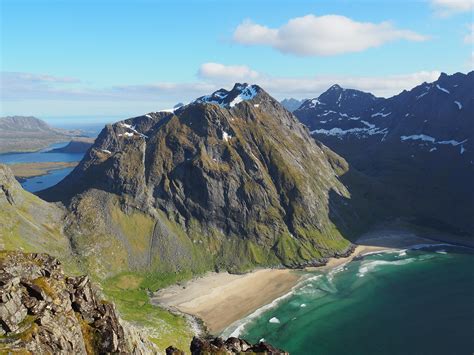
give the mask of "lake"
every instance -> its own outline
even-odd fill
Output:
[[[64,142],[62,143],[57,143],[37,152],[25,153],[14,153],[0,154],[0,163],[8,164],[42,162],[77,162],[81,160],[85,153],[49,153],[50,150],[66,146],[69,142]],[[35,192],[55,185],[71,172],[74,168],[63,168],[65,169],[52,170],[49,174],[25,179],[21,184],[24,189],[31,192]]]

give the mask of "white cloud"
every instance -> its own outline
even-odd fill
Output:
[[[260,73],[245,66],[250,75],[238,77],[242,81],[256,83],[262,87],[271,94],[280,99],[286,97],[304,98],[317,96],[335,83],[347,88],[353,88],[374,93],[376,95],[385,97],[395,95],[405,89],[409,89],[425,81],[429,82],[437,79],[440,75],[440,71],[422,71],[414,73],[398,75],[378,76],[333,76],[289,77],[280,77],[268,75],[264,73]],[[220,64],[218,65],[223,69],[220,71],[223,75],[214,74],[211,80],[220,86],[229,87],[235,82],[228,77],[227,72],[236,66],[227,66]]]
[[[474,70],[474,51],[472,51],[470,55],[469,59],[468,59],[466,64],[467,70]]]
[[[405,89],[410,89],[420,84],[425,81],[428,82],[436,80],[440,76],[440,71],[422,71],[408,74],[382,76],[317,76],[306,78],[268,78],[262,81],[262,86],[271,93],[280,98],[293,96],[299,98],[315,97],[326,90],[331,86],[336,83],[345,88],[351,88],[360,90],[370,92],[377,96],[389,97],[399,93]]]
[[[279,77],[257,72],[246,66],[234,65],[228,66],[214,62],[214,66],[202,65],[199,71],[200,79],[195,81],[181,83],[173,82],[161,82],[142,85],[123,85],[99,88],[95,88],[77,84],[78,80],[69,81],[51,76],[45,76],[42,82],[36,74],[23,73],[19,75],[8,72],[0,73],[2,115],[23,114],[26,107],[27,114],[40,115],[80,115],[99,115],[104,114],[120,117],[136,115],[171,107],[178,102],[188,102],[198,97],[212,92],[222,87],[231,88],[235,81],[234,75],[237,67],[238,81],[258,84],[277,99],[288,97],[303,98],[315,97],[336,83],[346,88],[353,88],[374,93],[375,95],[388,97],[415,86],[425,81],[429,82],[437,79],[440,73],[436,71],[425,71],[401,75],[377,76],[322,76],[300,77]],[[49,80],[54,77],[59,80]]]
[[[422,41],[429,38],[412,31],[396,28],[389,22],[374,23],[366,22],[358,22],[344,16],[332,15],[317,16],[311,14],[291,19],[285,24],[279,28],[271,28],[246,20],[237,27],[233,35],[233,40],[238,43],[246,45],[260,45],[269,46],[284,53],[289,53],[301,56],[326,56],[352,52],[359,52],[369,48],[381,46],[385,43],[397,40]]]
[[[464,37],[464,43],[469,44],[474,44],[474,23],[472,23],[467,26],[468,30],[468,35],[467,33]]]
[[[211,80],[216,79],[220,80],[224,79],[232,81],[238,81],[244,79],[255,79],[259,76],[257,72],[244,65],[224,65],[219,63],[215,63],[209,62],[201,65],[198,72],[198,76],[204,79],[209,79]]]
[[[474,7],[474,0],[431,0],[431,4],[435,9],[436,13],[441,16],[449,16],[456,13],[466,12],[471,11]]]
[[[22,82],[29,83],[33,82],[38,84],[43,83],[78,83],[81,81],[75,78],[69,77],[62,77],[54,76],[46,74],[37,74],[21,72],[2,72],[1,81],[14,81],[18,83]]]

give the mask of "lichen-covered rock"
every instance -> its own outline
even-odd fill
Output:
[[[154,348],[147,340],[140,339],[143,346],[125,336],[133,333],[124,330],[113,304],[100,300],[87,276],[67,277],[56,259],[46,254],[30,254],[1,251],[0,256],[0,324],[0,352],[7,351],[17,352],[21,351],[37,354],[49,353],[62,354],[127,353],[141,354],[153,352]]]

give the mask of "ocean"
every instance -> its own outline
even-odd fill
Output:
[[[369,255],[328,272],[305,273],[305,279],[288,294],[257,311],[252,315],[225,330],[223,336],[238,335],[252,342],[264,340],[293,354],[448,354],[473,354],[474,348],[474,250],[440,244],[432,247],[422,246],[407,250]]]

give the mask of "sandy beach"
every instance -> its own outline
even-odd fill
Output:
[[[268,269],[262,269],[241,275],[235,275],[227,273],[210,273],[182,284],[168,287],[155,293],[151,300],[153,304],[159,305],[198,317],[204,322],[211,334],[218,334],[231,324],[247,316],[256,310],[291,291],[302,279],[305,273],[296,270]],[[349,262],[358,256],[388,250],[398,250],[420,244],[435,244],[439,242],[417,236],[412,232],[395,228],[382,227],[365,234],[357,241],[357,246],[350,256],[342,258],[331,258],[325,266],[306,269],[306,276],[308,271],[326,271]]]

